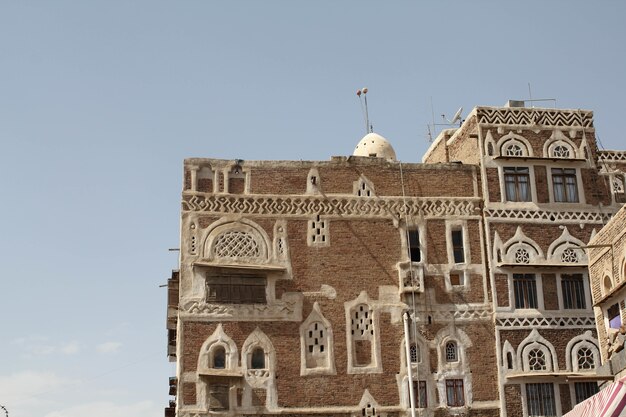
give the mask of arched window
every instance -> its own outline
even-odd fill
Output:
[[[218,346],[213,350],[212,355],[212,365],[211,367],[215,369],[224,369],[226,364],[226,352],[224,347],[222,346]]]
[[[593,352],[590,348],[584,346],[579,349],[577,353],[578,369],[581,370],[590,370],[595,368],[595,361],[594,357]]]
[[[545,353],[541,350],[536,348],[530,351],[528,355],[528,361],[529,369],[533,371],[547,370]]]
[[[507,364],[507,369],[513,369],[513,361],[512,354],[511,352],[507,352],[506,358]]]
[[[517,144],[511,144],[505,147],[505,155],[508,156],[523,156],[523,151],[521,147]]]
[[[563,145],[558,145],[554,147],[553,152],[553,156],[559,158],[569,158],[570,156],[570,149],[567,147]]]
[[[258,347],[253,350],[251,357],[251,369],[265,369],[265,353],[263,349],[259,347]]]
[[[606,274],[603,280],[603,287],[604,293],[605,295],[609,293],[612,287],[612,281],[610,276]]]
[[[451,342],[447,342],[445,348],[445,352],[446,362],[457,362],[458,360],[458,351],[456,342],[450,341]]]
[[[410,357],[411,363],[417,363],[421,362],[420,351],[419,347],[415,344],[411,344],[409,349],[410,353]]]

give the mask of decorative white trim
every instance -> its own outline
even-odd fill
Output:
[[[315,168],[311,168],[307,176],[307,184],[306,195],[317,195],[322,194],[321,182],[321,178],[317,169]]]
[[[275,390],[275,380],[276,352],[269,338],[257,327],[248,337],[243,344],[241,352],[241,364],[245,380],[249,386],[244,387],[244,393],[243,404],[251,404],[251,389],[266,389],[266,408],[277,407],[277,402]],[[251,369],[251,363],[252,353],[257,348],[262,348],[265,355],[265,369]]]
[[[372,182],[367,178],[363,175],[361,175],[358,180],[353,182],[353,195],[361,197],[371,197],[375,196],[374,186]]]
[[[548,127],[584,128],[593,129],[593,112],[580,110],[567,110],[527,108],[480,107],[476,109],[478,124],[500,125],[525,126],[533,128]]]
[[[553,345],[549,341],[542,337],[536,329],[533,329],[529,335],[520,343],[517,349],[517,361],[525,372],[529,372],[533,371],[529,367],[528,356],[529,352],[534,349],[540,349],[545,355],[546,370],[541,372],[550,372],[559,370],[556,351]]]
[[[566,367],[567,371],[580,372],[595,372],[595,369],[600,366],[600,355],[598,347],[599,345],[597,340],[592,336],[592,332],[588,330],[584,334],[576,336],[569,341],[566,347]],[[583,347],[589,348],[592,351],[594,360],[594,369],[589,370],[583,369],[579,369],[578,364],[578,350]]]
[[[519,157],[533,157],[533,152],[532,147],[528,140],[522,136],[514,133],[510,132],[503,136],[498,140],[497,145],[498,152],[500,156]],[[511,154],[510,149],[511,147],[515,147],[519,150],[519,154]]]
[[[389,218],[398,220],[406,216],[418,218],[457,216],[476,218],[480,215],[480,198],[469,197],[447,198],[415,197],[378,197],[374,200],[350,195],[314,196],[268,195],[216,195],[203,193],[183,192],[182,213],[192,211],[215,214],[238,213],[242,215],[250,215],[274,217],[279,216],[305,218],[317,214],[336,217],[381,218]]]
[[[366,291],[362,291],[356,299],[344,303],[346,323],[347,367],[347,374],[376,373],[383,373],[382,365],[380,341],[379,318],[379,313],[374,306]],[[371,358],[369,366],[358,366],[356,363],[355,340],[352,334],[352,313],[359,305],[364,305],[368,306],[369,314],[371,318],[372,332],[370,340]]]
[[[612,212],[600,212],[595,209],[588,211],[573,211],[531,210],[509,209],[501,209],[489,208],[485,210],[485,214],[488,220],[506,222],[513,220],[531,221],[535,220],[538,222],[551,222],[583,224],[604,224],[610,220],[614,213]]]
[[[514,263],[533,264],[542,263],[545,259],[543,252],[538,244],[533,240],[525,235],[520,225],[518,226],[515,235],[505,243],[502,248],[503,258],[503,263]],[[519,250],[526,250],[528,255],[528,261],[519,262],[517,261],[522,261]]]
[[[300,373],[302,376],[309,375],[336,375],[334,359],[334,343],[332,327],[331,323],[324,316],[317,302],[314,302],[312,310],[308,317],[304,320],[300,327],[301,363],[301,369]],[[307,366],[307,360],[310,354],[307,350],[307,332],[310,331],[309,326],[319,323],[323,329],[322,342],[325,347],[323,354],[320,352],[314,353],[311,359],[318,359],[322,361],[313,366]]]
[[[563,252],[569,249],[575,249],[574,253],[577,257],[577,263],[586,265],[588,261],[586,251],[581,248],[586,244],[579,239],[572,236],[566,226],[562,226],[563,230],[562,234],[550,244],[547,253],[547,259],[552,263],[565,263],[564,256],[568,254]],[[568,258],[572,258],[567,256],[566,256]]]
[[[532,317],[497,317],[495,323],[497,328],[502,328],[509,329],[514,328],[518,329],[527,328],[541,328],[545,329],[564,328],[573,328],[577,329],[584,328],[595,329],[595,319],[590,313],[586,316],[575,315],[577,316]]]
[[[515,350],[511,344],[507,339],[504,343],[502,350],[502,368],[505,373],[510,372],[516,372],[521,368],[521,364],[517,360],[517,355]],[[508,367],[508,361],[507,354],[511,354],[511,363],[512,367],[510,370]]]
[[[555,158],[572,159],[581,158],[577,151],[576,145],[569,139],[565,136],[561,130],[556,129],[552,133],[551,138],[544,143],[543,152],[543,156],[547,158]],[[558,146],[564,147],[570,154],[567,156],[563,156],[555,152]]]
[[[261,264],[269,262],[270,255],[268,251],[270,239],[266,232],[259,226],[255,223],[249,220],[241,218],[235,221],[228,218],[223,218],[213,223],[205,232],[203,248],[203,257],[212,261],[230,263],[234,261],[238,263],[252,263]],[[229,232],[245,234],[254,240],[259,253],[255,256],[233,256],[219,257],[214,252],[215,243],[220,237]]]

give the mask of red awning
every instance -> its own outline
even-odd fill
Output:
[[[598,393],[575,406],[574,409],[562,417],[616,417],[620,416],[622,411],[626,405],[626,376],[608,386]]]

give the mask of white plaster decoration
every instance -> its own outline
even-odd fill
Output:
[[[611,189],[614,197],[619,194],[625,194],[625,178],[624,174],[620,172],[617,172],[610,175]]]
[[[236,343],[224,332],[221,322],[217,327],[213,334],[206,339],[201,348],[198,360],[198,373],[203,374],[216,373],[216,370],[221,368],[216,368],[213,355],[218,347],[222,347],[225,351],[225,363],[223,369],[233,371],[239,369],[238,364],[238,353]]]
[[[358,180],[353,183],[353,194],[360,197],[370,197],[375,196],[373,183],[368,179],[365,176],[361,175]]]
[[[492,135],[491,130],[487,130],[487,132],[485,138],[485,148],[487,156],[497,156],[496,153],[496,145]]]
[[[606,212],[583,211],[563,211],[541,210],[498,209],[485,209],[485,214],[489,220],[501,221],[518,220],[535,220],[538,222],[543,222],[548,221],[552,222],[567,223],[603,224],[609,221],[613,214],[612,212]]]
[[[287,261],[290,259],[289,254],[289,249],[287,233],[287,225],[286,221],[282,220],[277,220],[274,226],[274,253],[277,258],[282,261]]]
[[[359,403],[360,413],[354,413],[352,417],[386,417],[387,413],[381,413],[379,409],[379,404],[369,392],[366,388]]]
[[[600,162],[621,162],[626,161],[626,151],[604,150],[599,150],[597,154],[598,160]]]
[[[401,262],[396,265],[399,272],[399,289],[401,293],[406,292],[424,292],[424,268],[422,264],[420,264],[409,262]]]
[[[230,187],[230,179],[243,179],[244,183],[244,194],[248,194],[250,186],[250,170],[241,166],[239,161],[234,161],[231,165],[227,167],[223,170],[224,180],[224,192],[227,193],[231,192]]]
[[[524,157],[533,156],[532,148],[529,142],[523,137],[514,133],[510,132],[502,137],[498,141],[498,146],[500,150],[500,154],[503,156],[512,157]]]
[[[586,251],[581,248],[586,244],[579,239],[571,235],[567,227],[561,226],[563,227],[563,231],[560,237],[553,241],[550,245],[547,252],[548,254],[547,259],[553,263],[574,263],[587,264],[587,258]]]
[[[197,225],[195,222],[191,222],[189,226],[190,231],[189,232],[189,254],[192,255],[196,255],[197,253],[198,244],[197,231]]]
[[[323,315],[318,303],[316,301],[311,312],[305,321],[301,324],[300,329],[301,359],[301,375],[320,375],[325,374],[332,375],[336,374],[334,359],[334,346],[333,333],[331,324]]]
[[[379,325],[378,312],[373,307],[372,302],[366,292],[362,291],[356,299],[344,303],[346,319],[346,332],[348,361],[347,362],[347,374],[370,373],[382,373],[382,367]],[[358,363],[357,354],[358,345],[365,346],[369,346],[370,352],[370,362],[365,364]]]
[[[248,337],[243,344],[241,362],[245,380],[251,388],[259,389],[262,388],[267,389],[266,402],[270,405],[276,406],[275,385],[274,377],[276,360],[276,352],[269,338],[257,327]],[[252,357],[262,350],[263,359],[262,366],[256,366]],[[244,403],[250,403],[246,396],[250,396],[252,390],[244,389]]]
[[[235,261],[239,263],[253,263],[260,264],[267,263],[269,259],[269,253],[268,249],[270,240],[264,230],[253,222],[243,219],[236,221],[225,219],[213,223],[207,232],[207,236],[204,243],[204,256],[206,259],[229,263]]]
[[[521,363],[522,367],[525,372],[534,371],[544,371],[548,372],[557,371],[558,367],[556,351],[552,344],[540,335],[536,329],[533,329],[529,335],[519,344],[517,351],[517,357],[518,363]]]
[[[351,217],[368,218],[389,218],[398,220],[407,216],[418,218],[456,216],[475,217],[480,215],[480,198],[451,197],[447,198],[417,197],[379,197],[375,199],[366,199],[356,196],[325,196],[245,195],[221,195],[199,194],[183,192],[182,211],[193,211],[216,214],[237,213],[241,215],[280,216],[302,218],[317,215],[347,218]]]
[[[332,300],[336,298],[337,294],[335,288],[329,285],[325,284],[321,284],[319,291],[306,291],[301,293],[306,297],[315,297],[326,298]]]
[[[236,304],[208,303],[203,300],[192,299],[181,302],[179,313],[182,317],[192,317],[197,320],[202,321],[243,321],[247,320],[262,321],[274,321],[278,320],[293,321],[302,321],[302,294],[298,293],[284,293],[281,300],[268,300],[268,304]]]
[[[483,320],[491,320],[492,316],[492,312],[489,307],[483,307],[479,307],[464,309],[449,311],[450,310],[420,311],[416,313],[412,313],[412,317],[418,318],[418,321],[427,322],[429,316],[433,320],[444,323],[462,323],[473,322]]]
[[[322,218],[318,213],[313,219],[308,221],[307,238],[307,242],[308,246],[330,246],[329,220],[325,218]]]
[[[212,189],[207,191],[200,191],[205,192],[213,193],[217,191],[216,187],[218,183],[217,178],[217,172],[212,170],[210,166],[202,166],[196,173],[195,178],[196,179],[192,178],[192,183],[194,187],[193,190],[199,190],[198,183],[202,180],[212,180]]]
[[[576,336],[569,341],[566,347],[566,367],[567,371],[579,372],[594,371],[600,364],[600,355],[598,347],[598,341],[592,336],[592,332],[588,330],[584,334]]]
[[[506,108],[478,107],[476,111],[479,124],[524,126],[531,127],[561,127],[572,129],[576,127],[593,128],[593,112],[587,111],[574,112],[570,110],[544,109],[530,108]]]
[[[517,356],[515,350],[507,339],[504,343],[502,350],[502,368],[506,372],[513,372],[517,371],[520,367],[519,363],[517,361]]]
[[[587,316],[564,316],[542,317],[500,317],[496,319],[496,326],[503,328],[586,328],[595,328],[595,322],[593,317],[591,314]]]
[[[543,157],[550,158],[569,159],[581,157],[577,152],[576,145],[559,128],[552,131],[550,139],[545,142],[543,148]]]
[[[322,190],[321,185],[321,179],[318,170],[315,168],[311,168],[307,176],[307,184],[306,195],[316,195],[321,194]]]
[[[542,263],[545,259],[542,251],[538,244],[524,234],[520,226],[518,226],[515,235],[503,245],[503,263],[532,264]]]

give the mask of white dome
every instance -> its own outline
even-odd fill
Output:
[[[396,160],[396,155],[394,150],[390,143],[382,136],[376,133],[369,133],[361,139],[355,148],[353,155],[356,156],[375,157],[382,158],[389,160]]]

